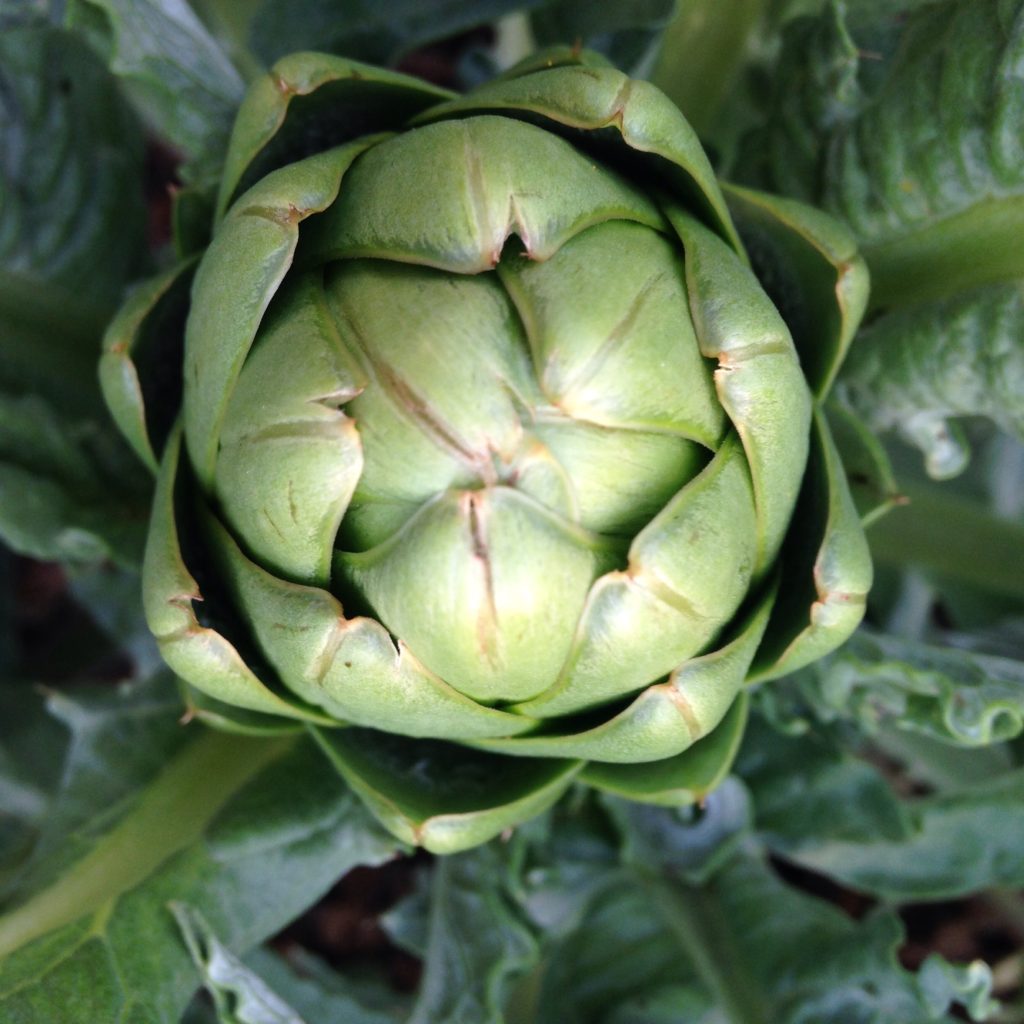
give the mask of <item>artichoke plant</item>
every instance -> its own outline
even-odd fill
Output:
[[[313,52],[288,56],[252,86],[233,127],[209,243],[133,294],[107,335],[101,375],[109,406],[125,435],[158,476],[143,575],[147,620],[166,660],[184,682],[191,712],[215,725],[256,733],[310,727],[341,773],[396,835],[444,852],[476,844],[551,804],[575,779],[636,800],[672,804],[698,799],[726,772],[744,726],[746,686],[795,670],[843,642],[860,619],[871,574],[863,533],[821,406],[866,302],[867,276],[849,234],[829,218],[796,203],[719,185],[693,130],[664,94],[583,52],[544,53],[463,97],[392,72]]]

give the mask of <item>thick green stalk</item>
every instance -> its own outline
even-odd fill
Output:
[[[1016,279],[1024,275],[1024,247],[1019,243],[1024,231],[1024,196],[981,201],[961,212],[907,232],[894,239],[865,247],[863,251],[871,272],[871,308],[885,308],[947,296],[953,292],[985,284]]]
[[[543,983],[546,964],[542,963],[525,975],[514,985],[504,1007],[504,1024],[534,1024],[539,1015],[543,988]]]
[[[258,740],[208,731],[178,754],[144,792],[138,802],[114,828],[64,874],[25,903],[0,918],[0,958],[43,935],[92,913],[102,915],[115,899],[148,878],[163,862],[195,842],[228,799],[277,756],[294,740]]]
[[[982,589],[1024,599],[1024,525],[995,516],[979,504],[936,487],[916,486],[906,489],[907,504],[896,508],[870,527],[868,537],[872,554],[877,563],[898,566],[917,565]]]
[[[706,135],[713,126],[718,112],[745,54],[748,37],[760,19],[765,0],[688,0],[680,6],[680,12],[666,30],[652,79],[680,108],[699,134]]]

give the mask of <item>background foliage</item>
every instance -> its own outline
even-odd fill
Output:
[[[0,1018],[13,1023],[107,1021],[257,1024],[426,1022],[893,1022],[1024,1019],[1019,983],[1024,965],[1024,756],[1024,50],[1024,4],[1016,0],[619,0],[615,3],[311,0],[302,9],[272,0],[10,0],[0,8],[0,780]],[[577,41],[662,86],[692,120],[726,177],[812,202],[847,220],[873,270],[873,308],[842,372],[835,416],[852,482],[865,507],[889,507],[868,532],[879,573],[867,625],[837,654],[754,694],[752,723],[733,776],[695,812],[640,808],[578,792],[507,839],[452,858],[406,862],[409,890],[383,921],[392,944],[423,963],[418,987],[389,985],[377,962],[336,965],[295,939],[264,944],[357,865],[379,865],[400,854],[306,737],[236,738],[181,725],[181,695],[152,649],[138,612],[137,573],[151,485],[103,411],[94,368],[104,327],[130,284],[171,261],[170,218],[186,251],[202,244],[207,203],[245,82],[283,53],[309,47],[403,68],[455,87],[471,86],[540,44]],[[968,937],[945,958],[914,939],[928,906]]]

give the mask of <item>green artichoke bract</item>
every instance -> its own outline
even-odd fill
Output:
[[[138,452],[159,474],[144,572],[146,615],[166,660],[188,684],[193,710],[213,723],[256,732],[309,722],[337,767],[397,836],[445,852],[478,843],[545,807],[575,779],[636,799],[672,804],[699,798],[727,769],[744,724],[744,685],[795,669],[841,643],[859,621],[871,575],[866,545],[820,405],[864,307],[867,277],[847,232],[817,211],[747,191],[721,190],[694,133],[665,95],[584,53],[546,53],[462,98],[397,74],[318,54],[291,55],[253,86],[239,113],[224,171],[214,232],[206,251],[137,291],[109,332],[101,373],[111,409]]]

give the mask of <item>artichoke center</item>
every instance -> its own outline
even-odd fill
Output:
[[[294,424],[274,429],[273,471],[280,479],[277,497],[241,507],[233,480],[247,472],[223,447],[218,462],[218,496],[232,524],[262,563],[292,578],[317,582],[371,610],[429,669],[463,693],[485,702],[528,700],[552,688],[562,673],[591,590],[603,575],[628,569],[632,542],[710,462],[725,436],[726,421],[691,321],[681,248],[647,198],[555,135],[505,118],[483,117],[417,129],[377,146],[355,162],[332,209],[319,218],[306,239],[306,262],[323,261],[279,293],[243,369],[235,395],[240,405]],[[233,425],[230,410],[223,440],[243,446],[254,424]],[[406,210],[402,196],[425,180],[432,198]]]

